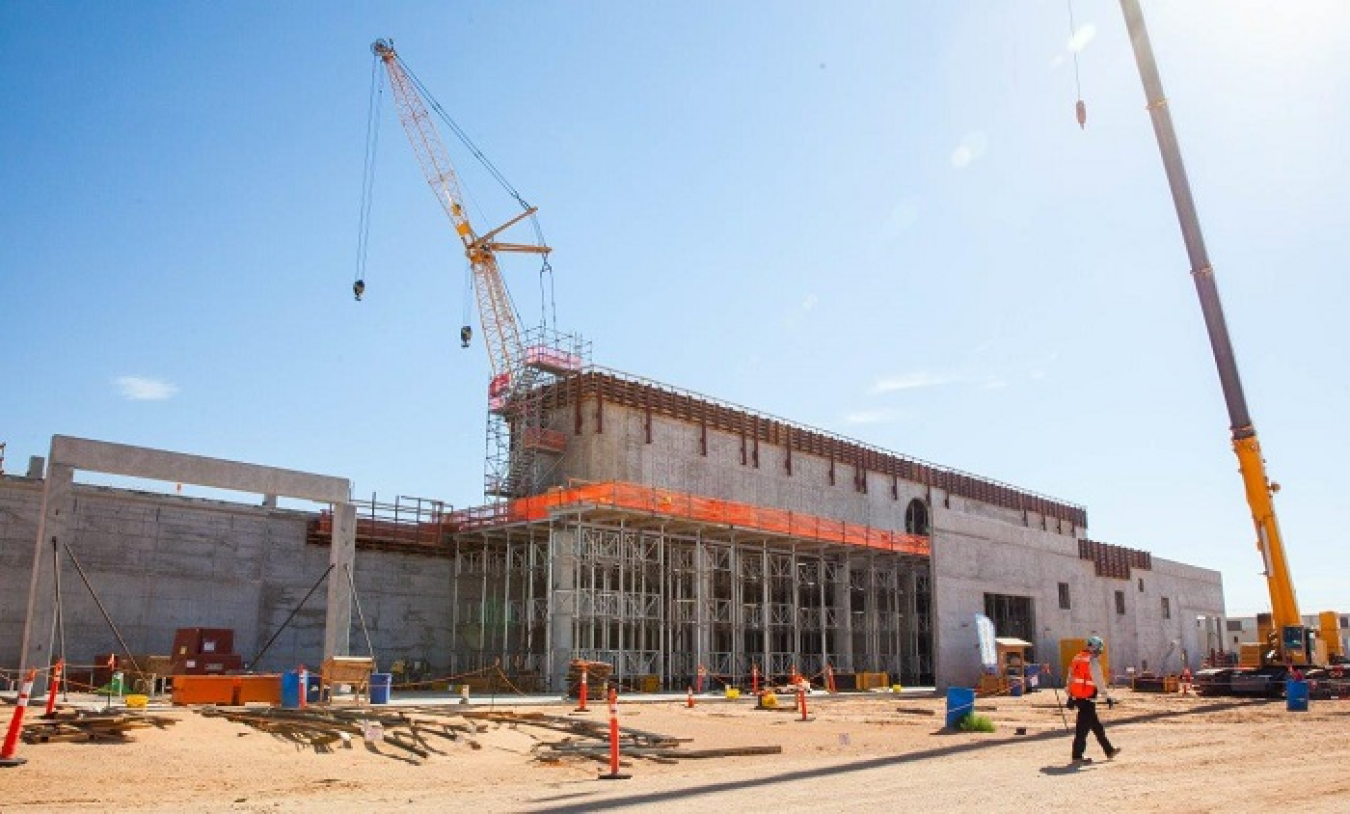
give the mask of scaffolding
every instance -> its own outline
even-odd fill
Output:
[[[845,687],[850,674],[881,673],[906,685],[933,683],[929,539],[764,507],[609,481],[553,490],[542,495],[456,511],[442,502],[420,498],[357,501],[356,546],[453,559],[449,596],[450,650],[444,657],[453,676],[500,670],[522,691],[563,690],[568,665],[575,659],[610,663],[613,678],[631,687],[680,689],[695,683],[701,666],[711,682],[747,687],[753,669],[767,680],[795,675],[820,676],[828,664]],[[333,517],[325,510],[308,523],[309,543],[328,545]]]
[[[612,678],[628,686],[680,688],[695,684],[702,667],[711,682],[747,687],[752,669],[769,679],[822,675],[827,665],[837,674],[883,673],[904,684],[930,684],[933,680],[928,538],[892,533],[818,518],[626,484],[593,484],[455,514],[451,670],[462,673],[498,666],[520,687],[562,691],[571,660],[604,661],[612,666]]]
[[[532,494],[554,468],[567,447],[567,434],[548,428],[545,419],[542,394],[549,392],[563,380],[584,370],[590,364],[590,344],[579,337],[540,326],[525,332],[522,356],[510,360],[511,368],[490,381],[485,460],[485,495],[491,499],[512,498]]]

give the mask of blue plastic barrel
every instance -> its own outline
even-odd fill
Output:
[[[371,704],[389,704],[392,678],[392,673],[370,673],[369,696]]]
[[[950,687],[947,692],[946,727],[953,729],[959,728],[960,720],[973,713],[975,700],[975,690],[971,688]]]
[[[1307,680],[1287,680],[1286,686],[1287,711],[1308,711],[1309,691]]]
[[[298,670],[283,672],[282,681],[281,703],[283,708],[298,708],[300,704],[300,684]]]

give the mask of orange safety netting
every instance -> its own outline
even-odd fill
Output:
[[[655,515],[732,526],[739,528],[923,556],[930,555],[930,541],[925,536],[894,532],[810,515],[620,482],[606,482],[564,489],[556,489],[541,495],[517,499],[506,503],[465,510],[454,514],[455,525],[461,530],[486,527],[515,522],[544,520],[553,512],[573,507],[604,506],[643,512]]]

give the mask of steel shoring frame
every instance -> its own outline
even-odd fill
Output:
[[[761,629],[761,643],[759,657],[762,671],[769,671],[771,662],[770,655],[771,650],[770,643],[771,628],[770,624],[771,602],[771,580],[769,564],[770,557],[767,539],[761,543],[761,603],[760,607]]]
[[[920,648],[921,631],[926,631],[920,583],[926,575],[927,558],[786,536],[746,534],[743,530],[702,526],[644,514],[583,506],[552,514],[546,521],[523,521],[456,537],[456,582],[453,593],[456,658],[472,655],[466,634],[488,622],[502,640],[478,644],[518,658],[509,662],[516,670],[534,664],[539,639],[544,643],[537,663],[555,687],[571,658],[598,657],[612,663],[615,677],[628,682],[653,674],[667,687],[681,688],[702,663],[722,680],[747,684],[750,665],[758,666],[763,677],[783,678],[795,666],[811,677],[828,661],[837,672],[885,671],[912,683],[930,670],[931,655]],[[500,598],[509,618],[498,620],[483,609]],[[554,617],[568,611],[560,621],[572,629],[572,642],[563,642]],[[513,613],[508,604],[513,596],[523,605]],[[569,569],[575,578],[570,583],[559,569]],[[509,548],[510,555],[499,563],[501,550]],[[868,588],[857,600],[856,585]],[[531,599],[542,602],[536,616]],[[529,562],[537,557],[537,574]]]

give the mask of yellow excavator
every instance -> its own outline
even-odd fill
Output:
[[[1247,407],[1216,284],[1162,84],[1138,0],[1120,0],[1189,259],[1229,415],[1232,440],[1256,532],[1256,545],[1263,559],[1272,608],[1270,616],[1262,614],[1258,626],[1262,641],[1245,648],[1246,654],[1237,667],[1202,669],[1196,676],[1197,689],[1210,694],[1250,694],[1279,696],[1284,690],[1284,681],[1295,668],[1309,678],[1320,677],[1329,664],[1329,677],[1337,672],[1345,654],[1340,653],[1339,618],[1333,611],[1320,614],[1321,635],[1304,623],[1298,605],[1272,498],[1280,487],[1269,480],[1255,429]]]

